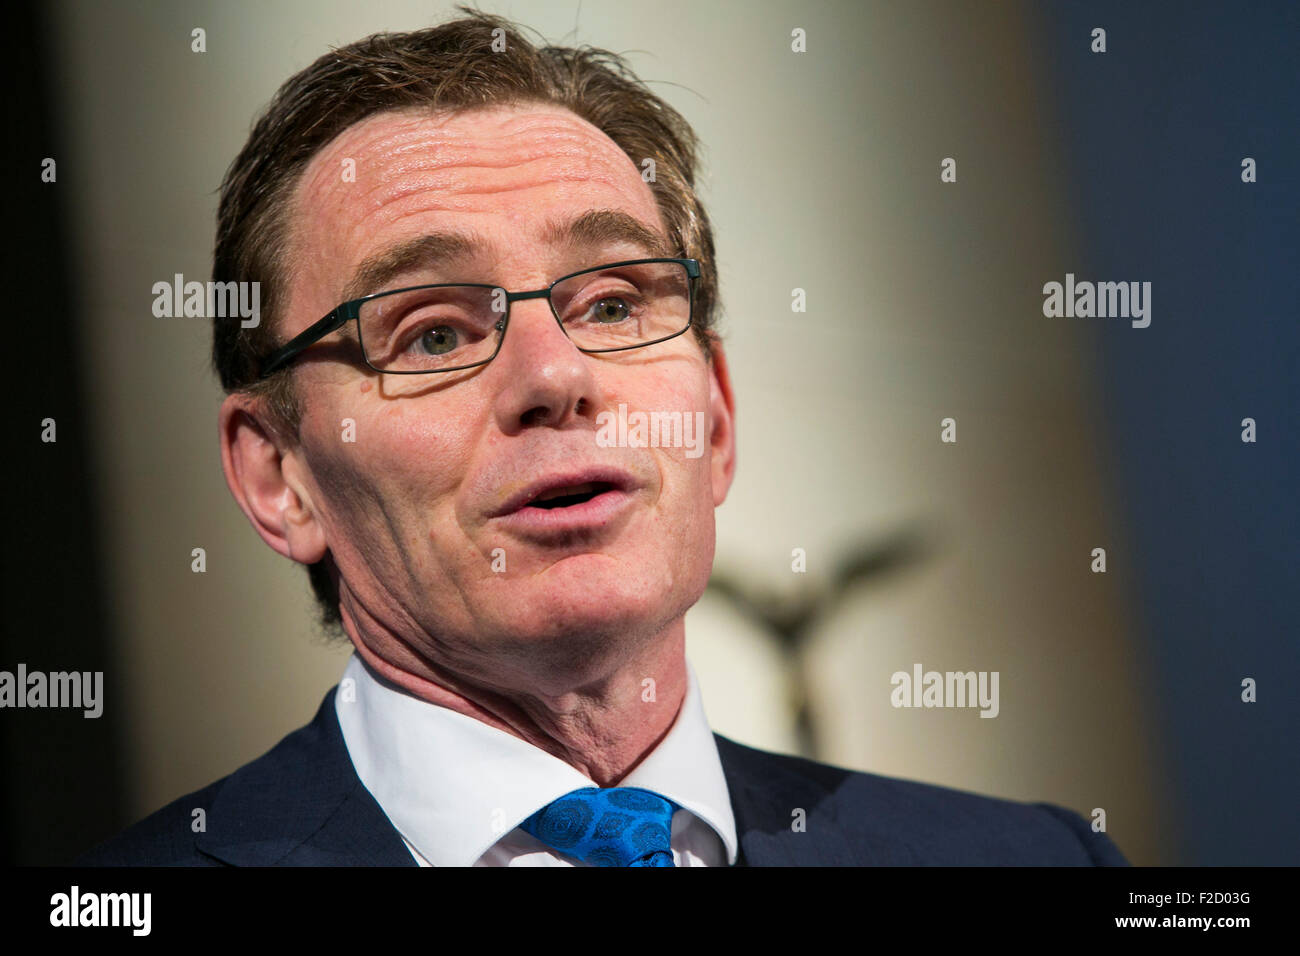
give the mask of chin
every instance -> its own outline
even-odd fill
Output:
[[[615,593],[594,589],[581,594],[555,593],[535,596],[510,609],[511,631],[533,641],[573,639],[584,635],[594,640],[617,639],[621,636],[656,632],[664,627],[664,605],[661,598]]]
[[[514,635],[520,643],[532,646],[550,641],[569,648],[582,645],[588,653],[647,640],[665,629],[699,597],[687,601],[675,592],[681,583],[672,581],[671,576],[658,577],[641,574],[614,576],[603,574],[567,573],[559,576],[548,573],[545,579],[522,582],[502,593],[495,608],[499,633]],[[578,571],[581,562],[573,562],[573,571]]]

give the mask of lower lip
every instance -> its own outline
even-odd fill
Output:
[[[496,519],[510,529],[525,533],[565,533],[598,530],[611,524],[631,503],[632,497],[629,493],[619,490],[609,490],[579,504],[566,507],[549,509],[531,506],[527,506],[501,516]]]

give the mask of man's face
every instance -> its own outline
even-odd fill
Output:
[[[360,362],[355,339],[332,335],[300,357],[294,372],[304,410],[299,445],[284,457],[284,477],[311,517],[286,529],[286,548],[307,563],[328,549],[340,569],[345,623],[389,632],[421,655],[492,683],[534,686],[549,661],[557,674],[572,673],[576,662],[594,675],[606,662],[660,633],[700,597],[712,566],[715,508],[725,497],[733,470],[732,408],[724,361],[711,366],[691,333],[645,348],[600,355],[578,352],[543,298],[513,302],[503,347],[492,363],[469,372],[413,376],[381,375]],[[677,254],[634,241],[636,225],[668,242],[658,206],[633,161],[599,130],[564,109],[533,106],[444,115],[386,112],[349,128],[312,160],[299,184],[291,214],[290,285],[281,338],[288,339],[349,296],[435,282],[486,282],[514,291],[542,288],[572,272],[618,260]],[[616,412],[622,403],[628,411],[704,413],[703,454],[681,447],[600,447],[597,415]],[[356,288],[357,273],[417,238],[449,233],[468,238],[474,247],[452,259],[424,257],[404,263],[372,287]],[[600,494],[572,507],[548,509],[518,501],[520,495],[588,483]],[[566,242],[566,224],[596,210],[621,230],[587,230]]]

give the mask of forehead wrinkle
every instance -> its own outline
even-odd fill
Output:
[[[394,111],[366,119],[343,133],[319,155],[307,191],[321,196],[321,206],[333,206],[342,214],[350,191],[361,190],[362,205],[373,211],[352,228],[353,232],[376,212],[399,217],[409,213],[404,200],[421,192],[444,191],[466,196],[485,195],[557,182],[595,181],[619,187],[622,172],[637,170],[635,164],[619,146],[580,117],[563,110],[550,114],[525,112],[507,116],[504,126],[487,133],[446,128],[453,115],[436,124],[430,121],[439,115],[415,111]],[[465,182],[475,171],[498,170],[509,172],[508,183]],[[357,160],[357,182],[344,182],[335,169],[347,157]],[[366,175],[371,155],[381,158],[374,175]],[[395,112],[400,123],[395,130],[384,126],[394,121]]]
[[[623,185],[623,178],[609,168],[593,167],[576,154],[571,157],[544,156],[526,160],[513,159],[499,165],[486,163],[430,164],[403,170],[367,190],[363,196],[371,211],[367,217],[377,215],[398,218],[411,214],[412,205],[419,207],[414,211],[458,211],[447,201],[452,198],[493,195],[505,192],[521,192],[568,182],[591,183],[618,188]],[[499,170],[505,175],[483,176],[483,170]]]
[[[384,130],[379,136],[367,126],[375,116],[344,132],[323,150],[312,186],[336,186],[331,159],[358,159],[358,181],[376,181],[364,175],[367,153],[384,158],[376,188],[413,172],[458,167],[469,169],[511,169],[535,162],[571,157],[589,160],[596,156],[635,167],[630,157],[596,128],[573,124],[586,124],[575,114],[564,114],[572,123],[560,122],[553,118],[524,115],[528,122],[521,128],[487,133],[428,125],[429,116],[417,113],[395,131]]]
[[[558,183],[602,184],[621,191],[623,184],[615,176],[595,174],[590,170],[577,168],[560,170],[553,166],[529,175],[521,166],[511,166],[520,169],[524,182],[514,177],[498,184],[449,182],[419,176],[383,186],[384,197],[369,200],[370,210],[347,230],[350,245],[374,232],[377,224],[389,229],[405,220],[419,218],[431,212],[473,217],[478,211],[465,205],[464,200],[504,193],[514,193],[520,196],[518,208],[527,209],[526,195],[530,190],[552,188]],[[591,245],[620,240],[635,242],[655,251],[667,249],[666,241],[650,227],[643,226],[634,215],[622,210],[605,209],[595,221],[588,219],[595,211],[583,215],[572,236],[567,235],[569,223],[553,222],[539,234],[548,244]],[[471,230],[450,229],[446,232],[462,233],[467,241],[459,254],[467,258],[476,252],[491,252],[491,241]],[[482,248],[476,250],[468,248],[472,243]],[[657,206],[651,204],[659,221]]]
[[[463,132],[455,135],[445,130],[414,129],[399,139],[406,144],[401,149],[393,150],[394,137],[383,137],[364,146],[362,152],[375,150],[386,160],[366,197],[377,205],[402,198],[404,194],[424,188],[449,188],[464,191],[496,192],[491,186],[480,188],[458,181],[475,172],[501,170],[519,174],[513,178],[545,180],[590,178],[615,183],[622,166],[637,170],[630,157],[598,130],[551,123],[545,136],[536,139],[537,125],[518,131],[490,134]],[[526,136],[531,137],[522,143],[516,140]],[[394,152],[402,158],[393,162]]]
[[[658,235],[652,245],[645,236],[605,235],[588,224],[586,233],[570,239],[587,245],[631,239],[656,254],[672,254],[662,236],[662,211],[642,181],[633,159],[603,133],[577,115],[561,108],[534,113],[526,110],[505,114],[504,122],[486,131],[456,128],[457,114],[433,114],[420,110],[392,111],[367,118],[339,135],[311,163],[316,167],[299,185],[297,209],[304,211],[310,196],[316,196],[317,217],[352,219],[351,227],[344,226],[345,245],[364,252],[366,234],[432,212],[474,216],[473,197],[544,188],[560,183],[598,183],[618,190],[631,201],[629,219],[646,211],[638,200],[646,197]],[[338,174],[342,159],[356,159],[356,182],[347,182]],[[361,281],[348,284],[347,299],[377,290],[373,286],[360,289]],[[381,276],[381,269],[365,268],[354,273],[362,282]],[[635,182],[647,196],[628,196],[629,171],[636,175]],[[490,255],[495,248],[486,243],[479,252]],[[501,169],[502,176],[481,173]]]

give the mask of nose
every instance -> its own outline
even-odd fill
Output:
[[[498,425],[503,434],[514,435],[529,427],[545,426],[561,428],[583,419],[594,422],[598,398],[592,360],[576,347],[560,326],[545,298],[521,300],[511,303],[506,333],[499,352],[492,364],[501,383],[493,405]]]

